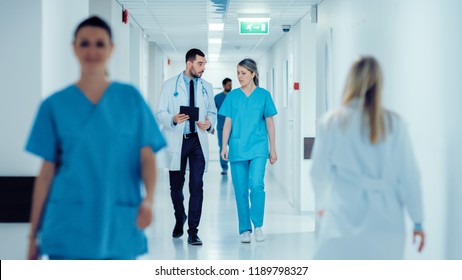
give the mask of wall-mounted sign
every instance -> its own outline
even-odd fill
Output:
[[[239,19],[239,27],[240,35],[268,35],[269,33],[269,19],[266,18],[262,19],[249,19],[241,18],[243,19]]]

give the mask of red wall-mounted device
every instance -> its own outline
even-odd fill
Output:
[[[294,82],[294,90],[299,90],[300,88],[300,86],[299,82]]]
[[[129,16],[128,10],[124,8],[122,11],[122,21],[124,24],[128,24],[128,20]]]

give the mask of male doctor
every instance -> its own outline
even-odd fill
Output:
[[[158,120],[163,127],[162,131],[167,141],[168,145],[166,150],[169,172],[171,195],[176,222],[172,234],[172,238],[178,238],[182,236],[184,223],[188,220],[188,243],[192,245],[203,245],[197,233],[202,210],[203,194],[203,175],[206,169],[209,157],[207,133],[211,133],[216,121],[216,110],[212,85],[201,78],[205,68],[206,61],[204,53],[198,49],[191,49],[186,54],[186,68],[182,73],[167,80],[163,86],[159,103],[157,115]],[[190,194],[188,215],[185,214],[183,188],[186,169],[189,164],[189,190]],[[180,113],[180,106],[199,107],[199,120],[195,122],[188,115]]]

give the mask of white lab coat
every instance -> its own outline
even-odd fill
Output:
[[[387,111],[386,124],[391,126],[385,141],[374,145],[370,143],[367,132],[362,130],[361,106],[358,99],[348,105],[326,115],[320,123],[313,153],[313,163],[311,171],[312,182],[317,196],[317,209],[325,209],[324,216],[319,219],[320,228],[318,233],[314,258],[319,259],[403,259],[405,234],[412,231],[405,231],[403,210],[406,206],[413,223],[421,223],[423,219],[419,173],[406,128],[401,119],[395,114]]]
[[[185,123],[173,125],[173,118],[175,114],[179,113],[180,106],[189,106],[186,88],[182,72],[166,81],[163,86],[156,115],[157,119],[162,127],[162,131],[167,142],[167,147],[165,153],[165,164],[160,163],[160,166],[164,166],[172,171],[176,171],[180,170],[181,160],[181,154],[184,130]],[[207,115],[213,129],[216,122],[216,109],[212,85],[199,77],[197,82],[196,93],[196,106],[199,107],[199,121],[204,121]],[[205,170],[207,172],[209,156],[209,149],[207,132],[199,129],[196,124],[196,129],[204,156],[206,164]],[[175,89],[178,94],[175,94]]]

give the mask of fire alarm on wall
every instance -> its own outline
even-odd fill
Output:
[[[299,82],[294,82],[294,90],[299,90],[300,88],[300,86]]]
[[[129,23],[128,22],[128,18],[129,16],[128,11],[127,9],[123,9],[122,12],[122,22],[125,24]]]

